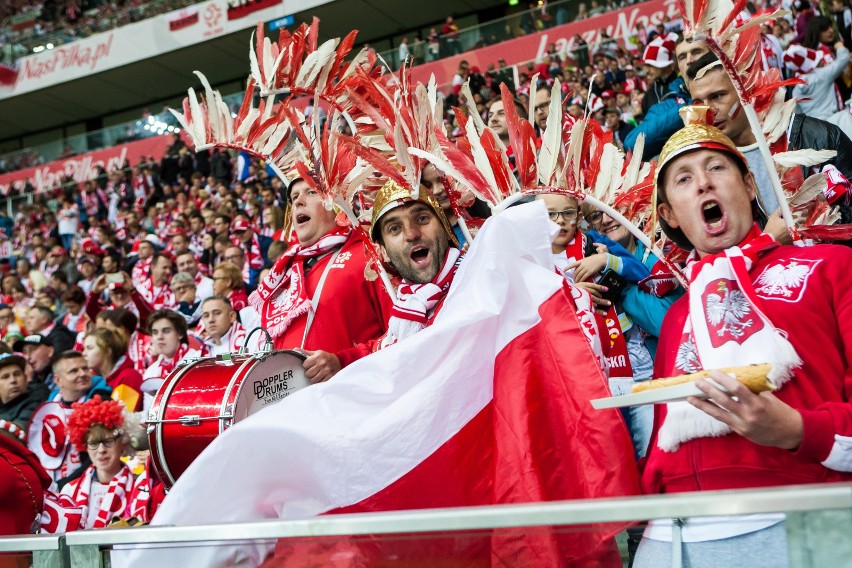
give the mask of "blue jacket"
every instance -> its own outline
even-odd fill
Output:
[[[637,260],[629,251],[619,244],[611,239],[593,230],[590,230],[584,234],[593,243],[599,243],[607,246],[609,253],[617,257],[622,261],[620,267],[615,270],[632,284],[650,276],[650,270],[642,264],[641,260]]]
[[[622,307],[625,312],[639,328],[650,334],[646,339],[645,343],[653,357],[655,353],[660,329],[663,319],[672,303],[684,293],[683,287],[679,287],[661,298],[640,289],[634,282],[622,292]],[[637,246],[633,256],[640,263],[645,255],[646,248],[641,242],[637,242]],[[658,257],[651,252],[644,262],[644,266],[649,272],[658,261]]]
[[[648,161],[660,153],[665,143],[672,134],[683,127],[683,123],[679,115],[679,108],[691,103],[691,97],[685,86],[684,80],[678,76],[669,86],[669,90],[658,103],[652,105],[641,123],[628,134],[623,142],[625,150],[633,150],[639,134],[645,134],[645,143],[643,155],[643,160]]]
[[[84,402],[89,400],[96,395],[101,395],[102,399],[106,400],[110,398],[113,389],[107,383],[105,377],[98,375],[92,376],[92,386],[80,402]],[[50,393],[48,400],[53,400],[59,393],[59,387],[54,386]]]

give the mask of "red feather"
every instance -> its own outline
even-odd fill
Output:
[[[384,176],[390,178],[402,187],[406,187],[408,183],[402,176],[398,168],[378,151],[363,146],[354,139],[347,136],[341,136],[341,139],[356,156],[360,157],[368,162],[378,171]]]
[[[802,228],[798,231],[803,237],[822,241],[843,241],[852,239],[852,224],[837,224],[835,225],[819,225]]]
[[[730,25],[736,18],[746,7],[748,0],[735,0],[733,8],[725,19],[722,24],[719,28],[720,32],[727,30]]]
[[[501,93],[509,136],[515,159],[515,164],[522,189],[527,189],[535,186],[537,179],[537,169],[535,148],[535,132],[530,122],[520,117],[515,106],[514,98],[504,82],[500,84]]]
[[[469,183],[473,186],[472,189],[484,196],[491,202],[495,204],[500,201],[499,197],[495,194],[493,189],[476,166],[471,155],[465,153],[448,140],[440,125],[435,125],[435,131],[436,137],[447,160],[465,179],[460,181]]]
[[[489,129],[485,129],[480,137],[480,141],[487,156],[498,187],[496,188],[502,195],[507,196],[512,192],[513,186],[512,181],[509,177],[513,174],[508,169],[507,160],[503,149],[498,146],[496,140],[496,135]]]

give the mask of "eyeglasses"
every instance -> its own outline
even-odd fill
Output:
[[[599,211],[595,211],[586,216],[587,222],[591,225],[598,225],[601,221],[603,216],[603,212]]]
[[[98,441],[92,441],[87,443],[87,448],[90,450],[97,450],[100,445],[103,445],[105,449],[110,449],[114,447],[119,437],[118,435],[113,437]]]
[[[567,209],[562,211],[548,211],[548,215],[551,221],[557,222],[561,217],[568,221],[575,220],[578,214],[578,209]]]
[[[211,279],[215,281],[218,280],[226,280],[230,279],[228,277],[220,276],[215,276]]]
[[[542,103],[534,107],[534,112],[545,112],[548,108],[550,105],[550,100],[547,101]]]

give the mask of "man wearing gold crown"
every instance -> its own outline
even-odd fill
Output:
[[[309,355],[304,364],[306,375],[312,382],[324,381],[357,358],[360,352],[355,346],[382,336],[390,311],[390,298],[379,282],[366,280],[365,273],[367,262],[363,245],[354,230],[337,224],[335,211],[325,208],[322,195],[302,179],[296,178],[289,186],[292,225],[298,241],[278,261],[248,300],[261,316],[261,326],[269,331],[276,349],[302,348]]]
[[[380,343],[380,347],[386,347],[413,334],[429,325],[437,314],[449,289],[462,258],[456,238],[438,201],[423,188],[411,191],[390,180],[379,192],[374,205],[371,237],[379,246],[385,261],[403,278],[397,290],[397,301],[392,310],[387,333]]]
[[[693,251],[687,265],[690,291],[673,305],[663,322],[654,377],[668,377],[708,369],[713,380],[697,380],[696,385],[704,396],[657,406],[654,431],[643,476],[643,489],[652,493],[743,488],[847,480],[852,479],[852,365],[852,284],[847,267],[852,260],[852,252],[842,246],[820,245],[804,248],[779,245],[770,235],[761,233],[754,221],[757,210],[755,182],[746,161],[732,140],[694,114],[691,123],[671,137],[661,153],[657,174],[658,210],[664,232],[679,245]],[[653,521],[646,530],[634,567],[671,565],[673,557],[687,559],[690,566],[723,566],[778,567],[788,565],[783,513],[747,517]],[[774,390],[756,394],[721,369],[768,363],[772,366],[766,377]],[[688,107],[698,114],[707,107]]]

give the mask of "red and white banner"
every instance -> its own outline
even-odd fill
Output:
[[[646,28],[664,22],[667,18],[676,19],[681,18],[675,0],[651,0],[621,9],[548,29],[454,56],[414,67],[412,73],[414,79],[426,84],[433,73],[439,85],[449,82],[462,60],[468,61],[471,67],[477,67],[484,73],[492,63],[496,65],[501,58],[510,66],[531,61],[541,61],[551,43],[555,43],[559,56],[570,56],[575,44],[575,37],[578,33],[592,49],[600,42],[600,30],[606,30],[610,37],[621,39],[629,37]]]
[[[637,494],[637,470],[627,430],[618,411],[594,411],[588,400],[609,395],[607,383],[586,340],[562,278],[551,269],[551,228],[541,201],[510,209],[486,221],[460,267],[441,311],[431,327],[349,366],[328,382],[308,387],[244,420],[215,440],[178,480],[152,521],[153,525],[185,525],[247,521],[268,518],[296,519],[319,514],[519,503]],[[458,566],[504,565],[533,566],[574,566],[594,556],[604,566],[621,565],[611,537],[624,526],[577,530],[501,530],[486,534],[442,536],[441,541],[455,541],[453,547],[433,546],[434,540],[359,539],[348,544],[349,565],[378,565],[378,558],[396,558],[399,565],[441,565],[450,559]],[[185,565],[190,566],[259,565],[272,550],[271,544],[257,541],[248,544],[137,550],[127,556],[113,553],[113,566]],[[339,544],[323,549],[314,538],[302,548],[286,540],[271,565],[332,565],[331,555],[339,553]]]
[[[19,60],[17,81],[11,85],[0,83],[0,99],[19,95],[155,57],[218,37],[256,27],[258,21],[268,21],[306,10],[329,2],[329,0],[221,0],[207,0],[191,7],[160,15],[24,57]],[[249,41],[246,37],[246,58],[248,57]],[[193,79],[188,73],[187,83]]]
[[[26,169],[0,175],[0,195],[9,195],[10,189],[15,188],[18,192],[22,191],[28,180],[37,192],[53,190],[61,184],[63,179],[70,176],[76,183],[95,179],[98,173],[97,169],[99,165],[107,171],[123,167],[125,163],[136,164],[144,157],[152,157],[159,162],[172,142],[172,135],[162,135],[123,144]]]

